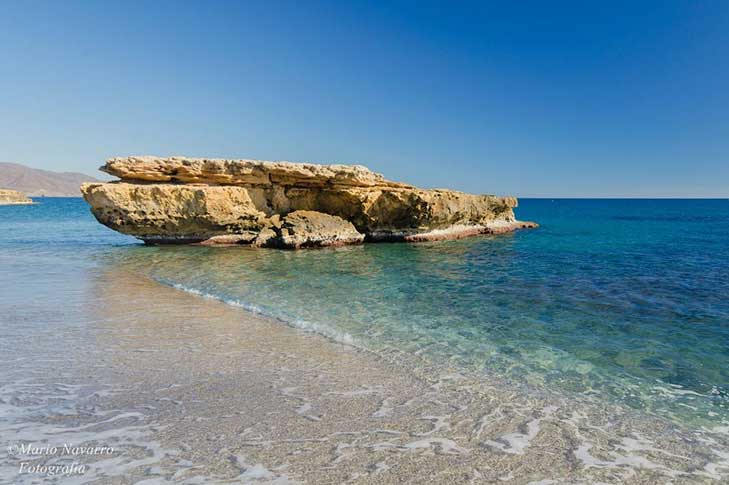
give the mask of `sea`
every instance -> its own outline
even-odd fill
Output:
[[[89,329],[95,319],[89,301],[100,301],[94,276],[112,267],[188,294],[191,299],[214,299],[237,309],[386,358],[411,356],[517,389],[620,406],[684,430],[729,433],[729,200],[623,199],[521,199],[516,212],[519,219],[539,222],[539,229],[441,242],[369,244],[342,248],[284,251],[243,247],[149,246],[98,224],[81,198],[38,198],[33,206],[0,206],[0,386],[0,423],[18,439],[27,417],[42,410],[61,413],[74,394],[57,381],[43,381],[43,369],[60,365],[73,367],[77,355],[103,351]],[[10,475],[17,462],[0,469]],[[53,393],[66,395],[65,400],[53,399]]]

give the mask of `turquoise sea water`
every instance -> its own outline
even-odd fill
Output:
[[[716,427],[729,425],[729,200],[522,200],[517,212],[519,219],[539,221],[541,228],[508,235],[423,244],[375,244],[356,247],[290,252],[246,248],[148,247],[97,224],[82,199],[42,199],[34,206],[0,206],[0,274],[4,285],[12,285],[13,275],[23,273],[41,281],[83,289],[85,273],[113,265],[154,278],[161,283],[246,308],[341,341],[383,353],[401,351],[456,365],[475,372],[560,393],[577,393],[617,402],[690,425]],[[38,295],[44,305],[64,305],[56,292]],[[12,305],[12,291],[34,292],[33,286],[4,291],[3,304]]]

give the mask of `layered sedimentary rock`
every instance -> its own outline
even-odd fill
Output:
[[[358,243],[364,240],[394,240],[415,241],[454,238],[478,234],[502,232],[536,225],[515,220],[513,210],[517,205],[516,198],[469,194],[447,190],[426,190],[388,180],[360,165],[324,165],[246,160],[129,157],[110,159],[101,170],[119,177],[119,182],[83,184],[82,192],[97,219],[108,227],[152,243],[188,242],[210,244],[252,244],[260,246],[291,248]]]
[[[29,198],[23,193],[19,191],[8,189],[0,189],[0,205],[16,205],[33,204],[33,200]]]
[[[407,185],[388,181],[380,174],[373,172],[361,165],[323,165],[306,163],[274,162],[253,160],[195,159],[179,157],[162,158],[149,156],[142,157],[119,157],[110,159],[100,170],[124,180],[155,182],[170,182],[214,184],[245,186],[267,186],[320,188],[333,186],[356,187],[407,187]]]

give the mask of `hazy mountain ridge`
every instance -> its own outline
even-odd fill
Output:
[[[74,197],[81,197],[79,188],[82,183],[87,182],[99,182],[99,180],[87,175],[73,172],[57,172],[33,168],[18,164],[0,162],[0,188],[19,190],[29,196]]]

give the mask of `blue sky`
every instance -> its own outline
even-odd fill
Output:
[[[91,173],[108,157],[131,154],[179,155],[364,164],[390,178],[425,186],[524,196],[729,196],[729,1],[685,1],[679,2],[344,2],[73,2],[4,2],[0,23],[0,161],[21,163],[40,168]]]

